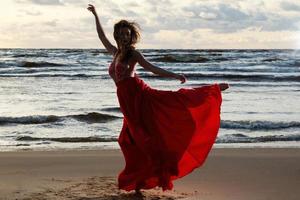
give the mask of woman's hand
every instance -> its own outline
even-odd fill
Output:
[[[95,7],[93,6],[95,5],[89,4],[88,3],[88,8],[87,9],[95,15],[97,14],[96,11]]]
[[[186,81],[186,77],[182,74],[177,74],[176,77],[177,80],[178,78],[181,82],[181,84],[185,83]]]

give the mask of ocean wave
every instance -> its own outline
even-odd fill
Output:
[[[116,119],[121,117],[111,115],[94,112],[90,112],[92,113],[73,115],[60,116],[50,115],[46,116],[36,115],[32,116],[16,117],[0,117],[0,125],[13,124],[40,124],[49,123],[60,122],[69,118],[72,118],[76,120],[88,123],[102,123]]]
[[[103,49],[66,49],[62,51],[67,54],[80,54],[89,53],[93,55],[104,54],[110,54],[107,50]]]
[[[51,123],[61,121],[62,118],[58,116],[51,115],[47,116],[40,116],[36,115],[38,116],[33,116],[15,117],[0,117],[0,125],[11,124],[34,124]]]
[[[11,56],[15,58],[24,57],[49,57],[49,55],[45,53],[30,54],[25,54],[27,53],[23,54],[25,53],[21,53],[19,54],[15,54]]]
[[[263,87],[285,87],[290,88],[290,84],[281,82],[281,83],[268,84],[268,83],[250,83],[252,82],[248,83],[232,82],[231,81],[230,85],[236,87],[258,87],[256,86]],[[185,86],[193,87],[197,87],[205,85],[209,85],[208,84],[207,82],[203,82],[197,81],[197,83],[185,83]],[[297,89],[289,89],[289,91],[300,91]],[[300,84],[296,84],[292,86],[300,86]]]
[[[69,115],[66,117],[70,117],[75,119],[79,121],[82,121],[88,123],[101,123],[113,120],[119,118],[119,117],[111,115],[105,114],[94,112],[86,114],[73,115]]]
[[[300,66],[300,60],[295,60],[297,61],[291,62],[290,66],[299,68]]]
[[[227,135],[220,136],[216,139],[216,143],[254,143],[273,142],[286,141],[284,142],[291,141],[300,141],[300,135],[269,135],[265,136],[251,137],[241,134],[225,134]]]
[[[182,56],[176,55],[165,55],[160,57],[154,58],[150,58],[149,60],[157,62],[164,62],[181,63],[197,63],[208,62],[209,60],[210,59],[197,55],[186,55]]]
[[[120,107],[109,107],[105,108],[103,108],[100,110],[111,112],[121,112]]]
[[[64,49],[63,52],[66,53],[82,53],[86,50],[84,49]]]
[[[300,141],[300,135],[271,135],[254,137],[250,137],[243,134],[227,134],[222,136],[218,136],[215,143],[255,143],[272,142],[289,141]],[[57,138],[43,137],[42,137],[20,136],[15,139],[18,141],[28,142],[37,141],[45,141],[67,143],[79,143],[100,142],[117,142],[119,138],[115,137],[100,137],[96,136],[84,137],[61,137]]]
[[[36,78],[42,77],[40,78],[47,77],[73,77],[86,78],[101,77],[101,75],[97,75],[81,74],[82,73],[78,74],[29,74],[31,73],[27,74],[21,73],[19,74],[0,74],[0,77],[38,77]],[[110,78],[106,74],[104,78]]]
[[[283,59],[276,57],[272,57],[274,58],[268,58],[261,60],[264,62],[270,62],[283,61]]]
[[[30,68],[35,67],[44,67],[59,66],[65,66],[65,64],[55,63],[42,61],[40,62],[36,62],[24,61],[20,63],[19,66],[22,67]]]
[[[257,130],[275,130],[291,128],[300,128],[300,122],[293,121],[291,122],[282,122],[262,121],[252,121],[248,120],[240,121],[222,120],[221,123],[221,128],[228,129],[238,129]]]
[[[237,80],[257,81],[271,81],[269,80],[276,81],[300,81],[300,76],[294,75],[296,76],[276,76],[272,75],[250,74],[245,75],[243,74],[212,74],[194,73],[182,73],[189,79],[218,79]],[[165,79],[165,77],[158,76],[147,72],[148,73],[142,73],[142,72],[138,74],[140,77],[151,78]]]
[[[106,50],[96,49],[92,49],[87,52],[91,53],[93,55],[97,55],[101,54],[110,55],[108,56],[112,55]]]
[[[94,142],[114,142],[118,141],[118,139],[114,137],[106,138],[108,137],[98,137],[94,136],[88,137],[69,137],[51,138],[47,137],[47,138],[36,137],[26,136],[20,136],[15,140],[20,141],[49,141],[65,143],[77,143]]]

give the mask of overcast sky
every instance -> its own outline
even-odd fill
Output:
[[[142,39],[136,48],[190,48],[194,49],[213,48],[231,49],[242,48],[300,48],[300,0],[186,0],[182,1],[174,0],[69,0],[0,0],[0,48],[12,48],[16,47],[25,48],[103,48],[96,34],[94,18],[86,8],[88,3],[93,3],[96,7],[104,30],[108,38],[115,44],[112,35],[114,23],[122,19],[134,20],[140,24],[142,29]]]

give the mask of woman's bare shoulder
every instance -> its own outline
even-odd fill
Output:
[[[143,55],[139,50],[135,49],[133,49],[131,54],[134,59],[137,60],[139,60],[142,56],[143,58]]]

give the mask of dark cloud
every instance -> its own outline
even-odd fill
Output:
[[[280,3],[281,8],[287,11],[300,11],[300,5],[298,4],[293,3],[289,2],[281,2],[281,5]]]
[[[173,11],[172,9],[169,10],[171,16],[162,14],[158,15],[154,21],[160,22],[155,29],[176,30],[181,29],[188,30],[192,30],[202,28],[207,28],[212,29],[217,32],[235,32],[240,29],[246,28],[249,25],[241,22],[246,20],[250,18],[249,14],[243,12],[235,8],[230,5],[223,4],[211,5],[207,5],[199,4],[194,5],[190,4],[192,5],[181,8],[181,11],[188,13],[193,13],[189,16],[183,16],[178,14],[178,10]],[[256,18],[263,18],[263,15]]]
[[[248,19],[251,17],[248,13],[243,12],[238,8],[228,4],[220,3],[222,4],[212,5],[204,5],[200,4],[196,5],[190,5],[186,7],[183,8],[183,11],[191,12],[195,15],[192,16],[196,18],[201,18],[205,20],[205,17],[203,17],[203,14],[214,16],[208,19],[213,19],[216,21],[233,21],[231,22],[242,21]]]
[[[171,28],[172,29],[176,29],[177,24],[180,28],[185,29],[208,28],[220,33],[236,32],[242,29],[253,27],[261,27],[262,30],[269,31],[294,30],[298,30],[297,24],[299,21],[299,17],[293,17],[285,16],[279,13],[264,12],[259,8],[254,11],[246,10],[242,10],[238,5],[232,4],[228,4],[221,3],[212,5],[200,4],[190,5],[182,8],[183,11],[188,12],[194,14],[186,18],[189,20],[185,20],[180,18],[175,19],[176,21],[171,20],[171,21],[165,23],[166,28],[169,23]],[[169,19],[161,19],[164,21]]]
[[[57,25],[57,20],[53,19],[55,20],[44,22],[44,26],[45,25],[52,27],[56,27]]]

